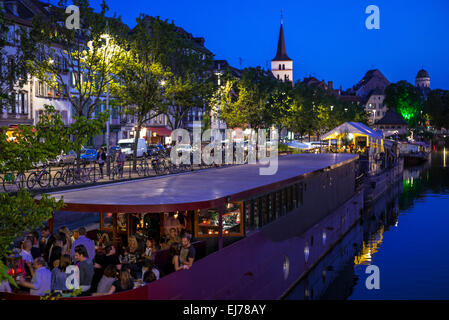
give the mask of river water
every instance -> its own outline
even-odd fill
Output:
[[[362,218],[330,252],[295,287],[285,298],[291,300],[314,299],[348,299],[355,300],[394,299],[449,299],[449,155],[444,152],[436,152],[431,155],[431,160],[421,167],[405,168],[402,180],[365,211]],[[376,283],[373,277],[377,277],[378,289],[371,286]]]

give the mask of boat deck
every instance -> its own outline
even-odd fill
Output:
[[[299,154],[280,157],[278,161],[278,172],[273,175],[259,175],[259,168],[268,166],[260,164],[248,164],[215,169],[207,169],[194,172],[156,177],[138,180],[64,191],[49,194],[57,199],[63,198],[66,204],[65,211],[125,212],[158,212],[178,210],[189,210],[213,207],[215,205],[221,205],[229,201],[237,201],[267,189],[274,188],[290,183],[301,177],[326,168],[336,167],[355,160],[358,156],[351,154]]]

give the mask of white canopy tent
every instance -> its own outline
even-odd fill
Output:
[[[338,140],[338,146],[340,145],[340,141],[343,136],[349,135],[351,140],[357,137],[366,137],[367,146],[371,146],[372,143],[383,148],[383,136],[382,132],[376,131],[361,123],[357,122],[346,122],[337,127],[332,130],[321,136],[321,140],[329,140],[329,145],[331,142],[331,140]]]

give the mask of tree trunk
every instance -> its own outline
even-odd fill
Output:
[[[140,133],[142,125],[140,124],[137,125],[137,126],[135,138],[133,148],[133,171],[136,171],[137,163],[137,151],[138,141],[140,137]]]

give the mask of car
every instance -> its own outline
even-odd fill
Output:
[[[56,165],[61,165],[75,163],[76,161],[77,155],[75,151],[72,150],[67,153],[64,153],[62,150],[61,154],[56,157],[56,159],[54,159],[47,161],[51,164]]]
[[[118,145],[121,149],[122,152],[128,156],[133,156],[134,139],[122,139],[118,141]],[[141,157],[147,154],[147,146],[145,140],[146,139],[140,138],[138,139],[137,148],[137,157]]]
[[[96,161],[97,157],[97,151],[94,149],[84,149],[80,156],[81,160],[88,161]]]

